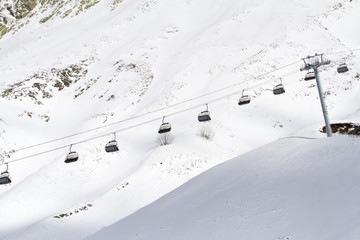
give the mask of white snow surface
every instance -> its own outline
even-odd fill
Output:
[[[235,239],[317,239],[321,240],[352,239],[358,239],[360,230],[360,198],[359,189],[360,183],[359,138],[341,137],[314,139],[308,138],[292,137],[282,139],[242,155],[217,166],[194,178],[172,192],[124,219],[102,230],[88,239]]]
[[[33,14],[22,21],[23,26],[6,34],[0,41],[0,161],[8,164],[13,183],[0,186],[0,239],[84,239],[113,224],[122,229],[127,225],[129,237],[139,233],[140,238],[173,233],[182,239],[181,230],[190,226],[186,219],[197,220],[197,215],[206,222],[190,236],[211,234],[208,229],[216,218],[214,234],[227,231],[225,221],[233,229],[238,226],[235,236],[247,225],[248,238],[261,239],[267,228],[274,238],[314,235],[325,238],[315,227],[328,216],[348,217],[348,239],[359,239],[357,207],[353,200],[339,199],[326,203],[327,198],[317,195],[310,199],[306,194],[315,192],[317,179],[329,196],[337,190],[349,195],[357,182],[355,159],[358,154],[352,147],[359,140],[334,136],[330,141],[319,131],[324,123],[315,82],[303,82],[304,72],[300,72],[301,57],[323,52],[332,64],[321,67],[320,72],[331,122],[360,122],[360,63],[359,54],[360,42],[359,19],[360,1],[321,0],[317,1],[203,0],[123,0],[114,6],[111,1],[102,1],[82,13],[64,18],[55,16],[41,25],[40,20],[48,17],[49,12],[36,7]],[[172,126],[173,143],[160,147],[157,132],[163,116]],[[158,207],[159,202],[131,215],[205,171],[239,155],[239,159],[221,165],[160,200],[174,203]],[[311,205],[312,201],[321,201],[323,207],[316,211],[318,218],[307,219],[310,225],[301,224],[308,211],[298,218],[292,217]],[[60,91],[56,86],[62,69],[74,69],[74,65],[80,68],[79,74],[66,74],[73,82]],[[329,154],[336,145],[348,161],[339,175],[339,184],[329,177],[339,164],[340,155]],[[237,187],[209,175],[222,176],[225,167],[232,165],[227,177],[247,189],[243,196]],[[204,109],[207,102],[211,113],[212,121],[205,124],[197,122],[197,114]],[[113,138],[114,131],[120,148],[117,153],[105,153],[104,145]],[[63,163],[71,143],[80,160],[71,164]],[[281,77],[287,93],[279,96],[272,95],[272,89],[279,81]],[[230,198],[221,198],[203,182],[202,177],[215,185]],[[243,91],[252,97],[251,103],[242,107],[236,104]],[[204,208],[196,203],[189,214],[195,187],[201,201],[208,201]],[[198,136],[202,128],[210,128],[215,135],[210,141]],[[153,224],[135,231],[138,215]],[[345,233],[345,226],[331,228],[330,239]],[[345,60],[350,71],[339,75],[335,67]],[[260,174],[280,173],[278,178],[255,176],[256,170]],[[185,208],[177,220],[173,214],[182,204]],[[322,179],[314,177],[316,165],[324,175]],[[98,234],[111,235],[113,226]],[[75,0],[66,2],[68,8],[79,3]],[[281,152],[269,151],[270,146],[281,148]],[[355,210],[352,216],[340,210],[348,211],[351,207]],[[275,184],[289,179],[291,185]],[[171,206],[175,207],[168,215],[163,212]],[[299,172],[292,170],[290,161],[295,164]],[[300,192],[290,186],[296,185],[299,181]],[[173,228],[168,231],[157,228],[164,226]],[[255,223],[263,213],[264,218],[259,224]],[[231,216],[239,218],[230,225]],[[340,182],[349,188],[341,190]],[[294,156],[284,158],[282,152]],[[336,224],[329,219],[326,226]],[[237,209],[232,216],[229,208]],[[2,163],[0,173],[7,168]],[[254,181],[268,181],[257,185]],[[321,151],[315,154],[315,145]],[[280,228],[290,226],[288,230]]]

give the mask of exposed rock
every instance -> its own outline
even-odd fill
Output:
[[[88,63],[87,61],[82,61],[78,64],[72,64],[66,67],[62,68],[53,68],[35,73],[29,77],[24,80],[8,86],[6,89],[1,92],[1,97],[9,99],[19,99],[20,101],[24,98],[28,97],[32,99],[38,105],[42,104],[41,100],[51,98],[58,91],[60,91],[83,78],[87,75],[87,71],[86,67]]]
[[[0,0],[0,38],[7,33],[13,30],[18,30],[27,23],[28,23],[30,18],[34,16],[40,16],[37,21],[44,23],[56,17],[64,18],[70,16],[75,16],[79,14],[96,5],[101,0],[61,0],[57,1],[47,0]]]

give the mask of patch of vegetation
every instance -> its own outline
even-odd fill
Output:
[[[154,75],[151,68],[150,64],[146,62],[127,62],[123,59],[113,62],[113,68],[115,72],[107,81],[108,83],[115,84],[122,80],[123,80],[122,84],[124,89],[126,89],[126,97],[132,98],[132,104],[138,103],[143,95],[147,92],[154,78]],[[107,101],[112,100],[115,96],[109,96],[109,86],[105,86],[93,96],[96,98],[106,98]],[[117,98],[121,98],[125,97],[123,94],[121,95],[116,95]],[[129,84],[130,81],[127,81],[127,79],[134,79],[134,81]]]
[[[121,184],[121,188],[119,185],[117,188],[119,190],[123,189],[129,185],[129,182],[124,182],[126,183]]]
[[[1,98],[9,97],[12,93],[14,89],[15,88],[10,88],[6,89],[3,91],[1,96],[3,97]]]
[[[282,122],[276,121],[273,126],[275,128],[276,127],[283,128],[283,125],[280,123]]]
[[[26,116],[30,118],[32,118],[34,114],[34,113],[30,111],[26,111],[25,109],[24,113],[18,115],[19,117]]]
[[[37,5],[36,0],[29,0],[31,1],[27,1],[27,5],[28,9],[33,10],[36,6]]]
[[[2,92],[1,96],[4,98],[9,98],[14,97],[12,98],[17,99],[19,97],[24,95],[24,92],[16,93],[16,89],[24,85],[29,80],[25,80],[11,85],[6,89]]]
[[[52,68],[49,70],[45,70],[35,73],[26,79],[20,82],[10,85],[5,89],[1,93],[1,97],[9,99],[20,99],[20,100],[24,97],[30,97],[37,104],[41,104],[41,99],[47,99],[51,98],[56,91],[60,91],[74,83],[85,77],[88,71],[85,67],[89,63],[86,61],[81,61],[81,64],[72,64],[66,67],[62,68]]]
[[[1,9],[0,14],[0,38],[12,30],[17,30],[24,26],[28,21],[26,20],[28,16],[33,16],[34,14],[32,10],[37,6],[37,1],[35,0],[15,0],[13,1],[8,3],[4,5],[3,9]]]
[[[45,114],[39,115],[41,114],[35,114],[34,112],[28,111],[25,110],[23,113],[18,115],[19,117],[23,117],[25,116],[31,118],[35,117],[33,116],[40,118],[40,119],[46,121],[44,122],[49,122],[50,120],[50,116]]]
[[[117,73],[126,72],[133,72],[139,75],[139,80],[136,84],[136,88],[130,90],[131,93],[140,97],[142,97],[145,93],[151,84],[151,83],[154,78],[154,76],[151,70],[150,66],[149,66],[145,63],[137,63],[139,64],[131,63],[126,63],[121,60],[118,61],[113,64],[116,68]]]
[[[66,18],[66,17],[70,16],[74,16],[79,14],[94,6],[101,1],[99,0],[83,0],[79,1],[65,0],[58,1],[44,0],[39,1],[41,5],[40,9],[40,13],[43,13],[48,12],[48,16],[41,19],[39,23],[44,23],[56,17]]]
[[[210,125],[206,124],[203,125],[199,128],[198,135],[199,136],[205,139],[206,140],[212,140],[214,138],[215,134],[215,132]]]
[[[92,1],[81,1],[86,3],[85,4],[84,8],[85,10],[90,8],[100,2],[98,1],[100,0],[94,0]]]
[[[36,6],[37,5],[36,0],[24,0],[22,1],[18,1],[16,6],[17,14],[16,18],[23,18],[27,16]]]
[[[62,82],[58,80],[56,80],[56,84],[55,82],[54,87],[58,88],[58,91],[60,91],[64,89],[64,86]]]
[[[88,9],[94,6],[101,1],[99,0],[81,0],[80,3],[80,4],[78,8],[78,10],[76,13],[77,16],[80,12],[84,12],[83,11]]]
[[[114,112],[109,112],[111,113],[105,113],[97,114],[92,117],[94,119],[100,118],[104,118],[105,119],[101,122],[105,123],[107,122],[109,118],[114,116]]]
[[[52,18],[54,14],[52,14],[48,16],[43,18],[38,22],[42,23],[45,23]]]
[[[114,100],[115,99],[115,95],[112,94],[107,100],[108,101]]]
[[[42,0],[40,1],[41,5],[43,5],[48,4],[50,0]]]
[[[39,94],[43,94],[40,96],[44,99],[45,98],[50,98],[53,96],[48,92],[46,90],[47,84],[45,83],[37,83],[39,82],[34,83],[30,88],[26,86],[30,79],[27,79],[23,81],[9,86],[10,87],[6,89],[2,92],[1,97],[6,98],[11,99],[9,98],[17,99],[23,97],[29,97],[35,101],[36,102],[38,102],[38,98],[37,100]]]
[[[77,214],[83,211],[88,211],[93,205],[89,203],[90,204],[87,204],[77,209],[76,209],[72,212],[60,214],[56,216],[53,217],[59,219],[66,217],[72,216],[73,214]]]
[[[6,8],[11,16],[17,19],[21,19],[26,17],[36,6],[37,4],[36,0],[18,0],[13,3],[13,5],[8,5],[7,8]]]
[[[11,31],[15,28],[15,24],[8,26],[4,26],[1,30],[1,28],[0,26],[1,31],[0,29],[0,38],[6,34]]]
[[[7,151],[9,152],[5,151],[2,151],[0,154],[0,163],[2,163],[6,160],[4,159],[9,159],[11,157],[11,153],[12,154],[16,151],[12,149],[13,150]]]
[[[351,135],[360,136],[360,126],[359,124],[351,123],[334,123],[330,125],[333,133],[337,133],[345,135]],[[326,133],[326,127],[324,126],[320,132],[325,133]]]
[[[40,114],[40,118],[46,122],[49,122],[50,120],[50,116],[45,114],[41,115]]]
[[[124,0],[113,0],[112,9],[113,10],[120,5],[123,1]]]
[[[174,136],[170,133],[162,133],[164,134],[159,134],[157,140],[158,144],[161,146],[168,145],[172,143],[174,139]]]
[[[6,26],[7,25],[0,24],[0,38],[7,33],[8,29]]]
[[[65,18],[71,14],[72,10],[73,9],[68,9],[70,10],[65,11],[61,17],[64,18]]]
[[[116,70],[117,72],[128,71],[136,68],[137,67],[136,64],[132,63],[127,64],[125,63],[121,60],[120,60],[115,63],[114,62],[114,66],[116,66]]]
[[[74,97],[74,99],[75,99],[84,93],[85,91],[89,89],[99,80],[101,76],[96,77],[98,78],[93,78],[88,81],[85,87],[80,87],[75,91],[77,92]]]

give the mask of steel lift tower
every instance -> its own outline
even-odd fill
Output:
[[[304,66],[300,69],[301,71],[313,69],[315,76],[316,81],[320,100],[324,117],[327,136],[327,137],[331,137],[332,135],[332,130],[330,126],[328,114],[323,94],[323,92],[318,71],[318,67],[322,66],[323,65],[328,65],[332,61],[324,59],[323,54],[318,54],[316,53],[315,55],[306,57],[307,58],[302,58],[303,62],[304,62]]]

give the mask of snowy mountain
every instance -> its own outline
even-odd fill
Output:
[[[315,82],[304,80],[305,72],[300,72],[301,58],[320,52],[332,62],[319,70],[331,122],[346,122],[359,123],[360,75],[358,16],[360,5],[359,0],[341,1],[297,1],[193,0],[71,1],[7,1],[0,2],[0,109],[0,147],[1,159],[0,172],[5,171],[7,162],[13,183],[0,186],[0,220],[0,239],[83,239],[122,219],[118,224],[131,222],[141,211],[128,220],[124,218],[165,195],[199,174],[230,159],[282,138],[292,136],[324,138],[322,114]],[[164,146],[158,143],[164,140],[157,132],[162,120],[171,123],[170,144]],[[105,153],[104,146],[115,137],[121,150],[115,153]],[[206,109],[206,103],[211,114],[212,122],[198,123],[197,115]],[[69,164],[63,163],[70,149],[79,153],[79,161]],[[285,88],[285,94],[274,96],[271,89],[281,81]],[[238,100],[243,94],[252,96],[250,105],[238,106]],[[348,140],[334,136],[336,140],[317,140],[325,146]],[[337,66],[345,61],[350,71],[340,74],[336,70]],[[304,144],[302,139],[293,139],[288,147]],[[273,171],[281,166],[274,162]]]

